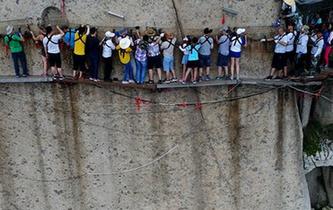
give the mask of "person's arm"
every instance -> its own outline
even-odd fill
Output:
[[[247,47],[248,45],[248,38],[246,34],[244,37],[244,47]]]
[[[65,35],[64,31],[57,25],[57,27],[56,25],[57,30],[61,33],[59,34],[61,37]]]
[[[18,41],[25,42],[25,40],[21,33],[19,31],[19,34],[20,40]]]
[[[32,35],[32,39],[35,41],[39,41],[40,40],[38,35],[37,37],[36,37],[33,32],[34,31],[30,31],[31,35]]]
[[[103,42],[105,41],[106,37],[105,37],[100,41],[99,46],[102,46]]]
[[[212,42],[211,43],[211,49],[215,48],[214,47],[214,42],[213,38],[211,38]]]
[[[88,36],[90,33],[90,28],[89,23],[87,26],[86,24],[87,30],[86,35]]]
[[[116,48],[113,42],[110,40],[110,48],[113,50],[117,49]]]
[[[333,30],[330,34],[329,38],[328,39],[328,43],[330,46],[333,40]]]
[[[8,43],[9,45],[8,41],[8,37],[6,35],[4,39],[5,50],[5,54],[8,59],[9,55],[9,48]]]

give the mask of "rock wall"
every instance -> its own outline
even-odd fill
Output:
[[[174,0],[175,4],[170,0],[152,1],[154,0],[130,0],[125,2],[117,0],[111,1],[102,0],[96,1],[84,1],[74,0],[70,1],[65,1],[65,17],[73,27],[79,24],[86,23],[99,27],[101,39],[104,31],[116,28],[140,26],[144,29],[147,26],[152,26],[175,32],[180,39],[182,37],[179,29],[175,11],[175,7],[178,12],[179,21],[185,34],[200,35],[204,27],[210,27],[214,29],[214,36],[218,33],[218,29],[221,28],[221,20],[223,13],[226,18],[226,25],[233,27],[246,27],[251,38],[249,47],[245,51],[242,61],[242,71],[241,73],[243,77],[262,77],[269,73],[272,53],[271,47],[265,46],[252,39],[264,38],[262,36],[273,33],[270,26],[273,21],[278,15],[280,2],[268,0],[222,0],[213,0],[208,2],[201,0]],[[31,27],[37,31],[36,25],[38,18],[42,16],[43,11],[49,7],[56,7],[60,9],[60,1],[38,1],[34,0],[30,1],[12,1],[6,0],[1,3],[5,6],[0,8],[0,31],[3,33],[7,24],[11,24],[24,26],[26,23],[25,18],[31,18],[31,22],[36,23]],[[41,74],[41,60],[37,50],[29,40],[25,45],[29,66],[31,73],[37,75]],[[13,74],[12,60],[4,58],[3,50],[0,50],[0,65],[3,66],[0,75],[9,75]],[[63,52],[63,57],[65,61],[64,66],[67,74],[71,74],[71,58],[69,52]],[[125,16],[125,20],[113,17],[107,14],[108,10]],[[217,52],[215,49],[212,64],[213,69],[212,74],[216,75],[216,56]],[[235,16],[223,11],[224,7],[238,12]],[[180,70],[180,54],[177,50],[176,68]],[[119,76],[122,71],[117,61],[115,75]],[[51,22],[61,24],[62,21],[55,20]]]
[[[263,210],[272,209],[297,210],[310,210],[309,202],[302,162],[302,131],[293,91],[283,89],[275,90],[245,86],[238,88],[229,96],[235,100],[223,101],[228,88],[208,88],[188,89],[158,93],[148,91],[124,90],[115,88],[84,85],[59,84],[0,85],[1,102],[0,139],[0,208],[8,210],[20,209],[29,210],[139,209],[199,209],[229,209]],[[145,103],[138,109],[133,99],[138,96],[155,102]],[[203,106],[175,106],[174,103],[181,103],[185,101],[201,102]],[[257,92],[257,96],[245,97]]]

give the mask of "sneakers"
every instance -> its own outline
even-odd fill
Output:
[[[264,79],[268,80],[272,80],[273,78],[273,76],[269,75],[271,76],[268,76]]]
[[[196,85],[194,84],[196,84],[198,83],[194,80],[193,79],[192,84]]]
[[[173,78],[172,77],[171,82],[173,82],[173,83],[178,81],[178,79],[177,78]]]
[[[129,80],[129,82],[128,80],[129,84],[134,84],[136,82],[133,80]]]
[[[223,77],[220,76],[216,77],[216,80],[222,80],[222,78]]]
[[[166,80],[165,79],[164,84],[170,84],[171,83],[170,80]]]
[[[63,78],[65,77],[61,76],[59,77],[58,77],[60,81],[63,81],[65,79]]]
[[[149,80],[148,83],[149,84],[154,84],[154,81],[153,80]]]
[[[98,79],[94,79],[94,82],[99,82],[101,80]]]
[[[182,81],[181,84],[185,85],[186,83],[186,81]]]
[[[18,78],[22,77],[19,75],[14,76],[17,78]]]
[[[208,75],[206,75],[205,80],[207,81],[211,80],[210,76]]]
[[[90,81],[94,81],[94,78],[90,77],[89,79]]]
[[[30,75],[28,74],[23,74],[22,77],[28,77]]]
[[[129,84],[129,81],[122,81],[122,84],[126,85]]]
[[[159,79],[158,84],[162,84],[162,80],[160,80]]]

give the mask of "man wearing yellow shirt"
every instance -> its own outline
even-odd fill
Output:
[[[122,84],[125,84],[134,83],[133,76],[133,69],[130,61],[131,59],[131,55],[132,49],[130,48],[131,42],[131,40],[127,37],[120,39],[119,45],[115,48],[118,52],[120,61],[124,66],[124,74]]]
[[[77,71],[79,71],[79,79],[83,79],[83,72],[85,69],[85,64],[86,60],[85,49],[87,37],[87,34],[88,36],[90,32],[90,28],[88,24],[85,28],[85,26],[80,26],[78,30],[75,34],[74,45],[73,64],[73,78],[75,79],[77,76]]]

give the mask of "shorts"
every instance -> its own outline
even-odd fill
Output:
[[[182,65],[186,65],[188,62],[188,57],[190,56],[186,55],[183,55],[181,63]]]
[[[50,67],[54,67],[61,68],[61,58],[60,53],[55,54],[49,53],[48,54],[48,62]]]
[[[188,61],[187,66],[187,68],[196,68],[200,67],[200,63],[199,60],[194,60],[196,61]]]
[[[229,56],[226,56],[219,53],[218,55],[217,64],[218,67],[224,67],[228,66],[229,60]]]
[[[285,67],[287,62],[286,61],[286,54],[284,53],[274,53],[273,58],[272,64],[272,68],[275,68],[277,70],[281,70]]]
[[[199,55],[200,65],[200,67],[210,67],[211,65],[211,56],[209,55]]]
[[[232,58],[240,58],[241,56],[241,52],[236,52],[230,51],[230,55],[228,55]]]
[[[78,55],[74,54],[73,57],[73,70],[78,71],[76,70],[82,71],[82,72],[86,70],[85,64],[86,60],[86,56],[84,55]]]
[[[164,56],[163,61],[163,69],[165,72],[169,72],[174,70],[174,57],[172,56]]]
[[[162,60],[160,55],[152,57],[148,57],[148,69],[152,69],[157,68],[155,69],[159,68],[162,68]]]

